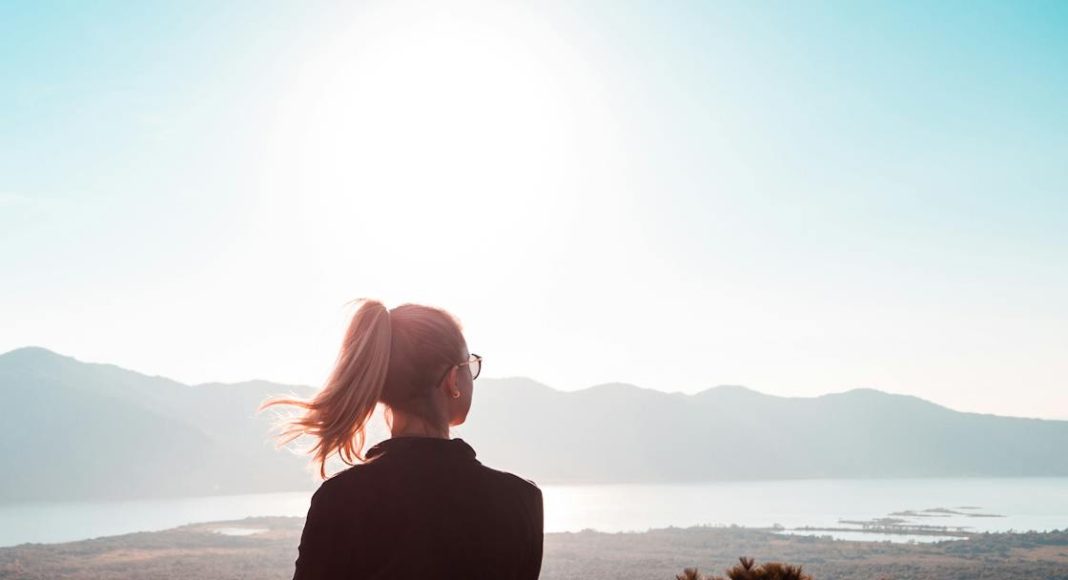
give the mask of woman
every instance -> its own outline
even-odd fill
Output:
[[[325,387],[310,402],[291,398],[271,399],[260,406],[291,405],[304,409],[302,415],[290,421],[281,434],[281,445],[306,434],[316,442],[311,452],[324,481],[312,497],[296,558],[294,580],[338,578],[352,579],[435,578],[536,579],[540,572],[543,541],[543,508],[541,492],[531,481],[482,465],[467,442],[449,437],[449,428],[463,423],[472,403],[473,381],[481,370],[481,357],[469,353],[458,321],[441,309],[407,303],[389,311],[378,301],[362,300],[347,330],[336,365]],[[384,404],[392,437],[363,452],[366,424],[379,402]],[[326,460],[335,453],[350,467],[326,480]]]

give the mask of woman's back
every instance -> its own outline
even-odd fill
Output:
[[[326,478],[327,459],[337,457],[352,467],[326,480],[313,497],[299,547],[295,576],[298,580],[327,579],[464,578],[534,580],[541,568],[543,509],[541,492],[532,482],[481,465],[471,447],[461,439],[450,439],[449,428],[465,423],[474,395],[474,381],[482,370],[482,357],[469,351],[458,320],[442,309],[406,303],[391,310],[376,300],[361,300],[343,339],[335,366],[324,387],[308,401],[290,396],[265,400],[260,409],[281,405],[299,407],[303,412],[283,422],[279,445],[309,435],[315,444],[309,449],[321,477]],[[383,408],[392,437],[363,453],[367,424],[380,404]]]
[[[486,467],[477,460],[475,451],[461,439],[404,436],[385,440],[367,451],[368,462],[350,468],[325,481],[314,495],[300,544],[294,579],[357,578],[447,578],[534,579],[539,575],[542,556],[543,505],[541,491],[532,483],[517,476]]]

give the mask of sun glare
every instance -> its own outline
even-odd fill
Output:
[[[563,220],[574,214],[577,163],[582,159],[577,128],[592,121],[589,113],[575,106],[574,90],[595,99],[596,91],[563,45],[547,42],[552,36],[537,32],[538,21],[500,10],[479,11],[479,17],[405,12],[400,8],[357,18],[350,32],[326,44],[320,55],[308,63],[280,110],[273,160],[266,168],[276,208],[308,234],[338,240],[351,239],[355,231],[368,240],[389,240],[390,251],[400,254],[436,247],[443,252],[484,242],[486,235]],[[500,218],[520,210],[524,225]],[[405,234],[389,230],[401,215]],[[517,23],[529,38],[513,37]],[[439,237],[443,225],[453,223],[446,238]],[[494,19],[511,19],[508,26],[495,26]]]

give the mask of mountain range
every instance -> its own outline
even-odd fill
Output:
[[[577,391],[559,391],[525,378],[482,378],[476,381],[474,401],[467,422],[452,432],[476,448],[480,462],[517,473],[540,484],[690,482],[751,479],[1068,476],[1068,421],[1016,418],[958,412],[917,398],[862,389],[810,398],[777,397],[736,386],[714,387],[696,394],[666,393],[625,384],[605,384]],[[0,389],[7,413],[0,425],[0,502],[35,500],[115,499],[310,490],[316,485],[304,456],[275,448],[268,434],[273,414],[256,414],[256,406],[268,396],[289,393],[309,397],[315,388],[259,381],[189,385],[104,364],[87,363],[35,346],[0,354]],[[379,428],[378,440],[388,434]]]

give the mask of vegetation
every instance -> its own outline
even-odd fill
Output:
[[[717,576],[709,577],[700,574],[696,568],[686,568],[682,574],[676,576],[676,580],[813,580],[811,576],[803,573],[801,567],[773,562],[757,566],[752,558],[740,557],[740,563],[725,571],[726,577]]]
[[[734,527],[661,528],[643,533],[604,533],[590,531],[546,534],[542,580],[606,577],[621,580],[677,579],[679,570],[688,565],[702,564],[713,570],[737,561],[740,554],[752,555],[759,562],[789,562],[803,564],[805,574],[817,580],[856,579],[948,579],[995,578],[1068,580],[1068,530],[1044,533],[976,534],[967,540],[932,544],[902,544],[834,541],[827,537],[785,536],[765,530]],[[191,525],[165,531],[140,533],[62,544],[44,545],[32,544],[0,549],[0,580],[40,580],[60,578],[75,580],[173,579],[234,580],[240,579],[285,580],[291,579],[303,518],[250,518],[238,521]],[[731,575],[737,567],[728,570],[724,580],[776,579],[776,565],[751,566],[753,576]],[[217,532],[228,527],[262,531],[244,536],[228,536]]]

